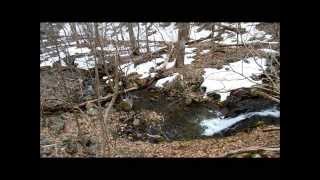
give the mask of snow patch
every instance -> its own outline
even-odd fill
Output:
[[[203,50],[199,53],[201,54],[205,54],[211,51],[208,49],[205,50]]]
[[[266,34],[266,32],[258,30],[256,27],[259,23],[240,23],[240,27],[245,29],[246,32],[240,35],[239,33],[239,43],[247,43],[262,42],[266,42],[271,39],[272,39],[272,35],[268,34]],[[237,38],[236,33],[232,32],[228,32],[230,33],[224,33],[220,36],[224,39],[223,40],[218,42],[221,44],[225,44],[228,45],[237,44]],[[220,23],[223,25],[230,26],[235,28],[238,26],[234,23],[232,24],[230,23]],[[263,40],[256,40],[258,39],[253,40],[252,38],[260,38]]]
[[[94,56],[83,56],[85,57],[77,58],[75,59],[75,63],[79,64],[76,66],[80,69],[85,69],[87,70],[91,68],[95,67],[95,63],[93,57]]]
[[[130,74],[135,72],[143,76],[139,77],[142,79],[146,78],[150,76],[150,72],[151,68],[153,68],[157,69],[157,63],[163,62],[165,60],[162,58],[157,58],[153,60],[145,63],[143,63],[134,67],[134,65],[135,64],[131,63],[124,64],[120,66],[123,72],[127,73],[125,74]]]
[[[263,83],[260,81],[255,81],[250,77],[253,75],[257,75],[261,74],[266,67],[266,58],[255,58],[251,57],[244,60],[232,63],[228,65],[223,66],[223,68],[218,70],[214,68],[204,68],[205,74],[203,75],[204,81],[201,86],[206,88],[206,95],[211,92],[219,93],[222,101],[226,100],[227,96],[229,96],[229,91],[240,88],[245,87],[250,87],[256,84]]]
[[[201,38],[204,38],[210,35],[211,33],[211,31],[206,30],[202,30],[199,32],[197,32],[197,31],[199,27],[200,26],[195,26],[191,27],[190,35],[190,39],[193,40],[197,40]]]
[[[197,54],[194,52],[192,52],[198,48],[185,48],[184,65],[185,64],[190,64],[196,59],[192,58]]]
[[[164,87],[165,82],[166,83],[169,83],[176,79],[179,74],[180,73],[174,73],[173,75],[165,78],[159,79],[155,85],[155,86],[160,88]]]

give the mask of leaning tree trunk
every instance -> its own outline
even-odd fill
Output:
[[[178,40],[176,44],[177,51],[176,60],[176,68],[179,68],[184,66],[184,61],[185,49],[185,45],[187,41],[188,37],[189,29],[189,24],[187,23],[182,23],[179,25]]]
[[[131,46],[132,52],[132,54],[137,55],[139,54],[139,48],[137,46],[135,36],[134,37],[133,24],[131,23],[127,23],[128,27],[129,34]]]

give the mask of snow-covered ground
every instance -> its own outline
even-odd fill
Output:
[[[50,52],[40,54],[40,58],[41,64],[40,62],[40,67],[45,66],[52,66],[54,62],[55,62],[59,61],[59,57],[62,59],[66,57],[66,53],[64,52],[68,52],[70,54],[68,55],[84,54],[84,57],[76,58],[75,59],[75,63],[79,64],[78,65],[77,67],[81,69],[86,69],[94,67],[94,65],[93,56],[92,56],[88,54],[92,51],[88,48],[87,47],[79,48],[75,47],[77,46],[69,46],[71,47],[67,47],[65,51],[61,51],[63,50],[61,48],[59,54],[59,56],[57,55],[57,56],[52,55],[52,53],[56,54],[55,50],[54,50]],[[62,66],[66,66],[66,64],[61,60]]]
[[[184,64],[190,64],[196,59],[192,58],[196,55],[196,53],[192,51],[194,51],[198,48],[185,48],[185,51]]]
[[[159,79],[155,85],[156,87],[160,87],[160,88],[164,87],[165,82],[166,83],[169,83],[176,79],[179,74],[180,73],[175,73],[171,76],[169,76],[165,78]]]
[[[200,127],[201,125],[204,129],[204,132],[201,134],[207,136],[211,136],[222,131],[223,130],[228,128],[240,121],[251,117],[255,115],[261,116],[265,116],[280,117],[280,111],[275,108],[270,108],[272,109],[268,109],[258,112],[253,112],[242,114],[239,115],[239,116],[232,118],[228,118],[224,119],[219,117],[217,118],[210,119],[204,120],[200,122]]]
[[[170,25],[166,27],[161,27],[158,23],[153,23],[149,30],[150,31],[156,32],[148,37],[151,52],[158,51],[161,47],[153,41],[162,41],[173,42],[177,41],[178,31],[176,27],[176,23],[170,23]],[[91,57],[86,57],[76,58],[75,62],[79,64],[79,68],[87,69],[94,66],[94,62],[92,57],[90,54],[91,50],[88,48],[77,48],[76,46],[66,47],[66,50],[70,55],[74,55],[80,53]],[[260,38],[264,38],[263,41],[268,41],[271,37],[271,36],[262,31],[257,30],[255,26],[260,23],[241,23],[241,27],[245,28],[247,32],[242,35],[242,39],[247,42],[254,42],[248,39],[253,37]],[[160,66],[156,67],[155,62],[162,62],[168,56],[164,55],[159,59],[156,59],[151,62],[144,63],[134,68],[132,64],[126,64],[129,73],[136,71],[144,78],[149,76],[149,71],[152,67],[158,69],[162,67]],[[41,61],[40,66],[52,66],[53,63],[59,60],[59,56],[54,56],[50,52],[46,53],[40,54],[40,59]],[[197,33],[199,26],[191,26],[190,39],[194,40],[208,36],[212,32],[204,29]],[[99,25],[99,30],[102,36],[110,38],[114,31],[109,25],[106,29],[108,23],[103,23]],[[190,48],[186,47],[185,60],[184,64],[191,64],[195,60],[194,57],[197,53],[193,52],[196,48]],[[222,34],[223,40],[218,43],[227,44],[236,44],[236,33],[227,34],[227,33]],[[121,29],[123,34],[118,33],[118,39],[129,40],[129,34],[126,27],[124,25]],[[145,25],[140,22],[139,35],[139,40],[146,40]],[[60,30],[59,34],[62,36],[71,35],[71,29],[69,24],[65,24],[64,30]],[[118,48],[121,50],[120,56],[128,56],[130,53],[130,48],[122,46]],[[82,23],[76,25],[77,30],[83,33],[86,28]],[[166,69],[174,68],[175,60],[166,64]],[[115,47],[110,44],[102,50],[114,51]],[[276,53],[276,51],[269,49],[260,49],[267,53]],[[136,39],[138,37],[138,28],[137,26],[133,28]],[[221,24],[236,27],[236,23],[223,23]],[[63,58],[67,55],[61,49],[60,53],[60,57]],[[140,46],[145,46],[145,41],[139,42]],[[209,50],[203,50],[201,54],[209,53]],[[113,23],[114,27],[117,27],[121,23]],[[146,48],[141,48],[141,52],[146,52]],[[52,52],[55,52],[55,47],[51,46]],[[76,42],[70,42],[73,46]],[[97,46],[98,51],[102,49]],[[151,25],[147,22],[147,26]],[[65,65],[62,61],[63,65]]]
[[[190,35],[189,35],[191,40],[196,40],[202,38],[204,38],[210,35],[211,33],[211,31],[206,30],[202,30],[199,32],[197,31],[199,27],[200,26],[192,26],[190,29]]]
[[[204,81],[201,86],[206,88],[206,94],[213,92],[220,94],[221,98],[221,101],[224,101],[230,93],[229,91],[243,87],[250,87],[256,84],[262,83],[260,81],[254,81],[250,76],[255,75],[261,74],[266,67],[266,58],[251,57],[244,60],[235,62],[225,66],[221,69],[209,68],[204,68],[205,74],[203,75]]]
[[[245,29],[247,31],[243,34],[239,35],[239,43],[246,43],[263,42],[267,42],[272,39],[272,35],[266,34],[267,33],[263,31],[259,31],[256,27],[259,23],[240,23],[240,27]],[[221,35],[223,39],[223,40],[218,42],[218,43],[223,44],[229,44],[227,45],[233,44],[237,44],[237,36],[235,32],[232,32],[228,33],[224,33]],[[225,25],[233,27],[237,27],[237,26],[234,22],[233,24],[227,23],[222,23],[220,24]],[[254,40],[251,38],[261,38],[264,40]]]
[[[121,65],[120,67],[124,73],[125,72],[128,75],[135,72],[143,76],[140,77],[141,79],[146,78],[150,76],[150,72],[151,68],[157,69],[157,63],[161,63],[161,62],[165,61],[165,56],[163,57],[154,59],[154,60],[144,63],[140,64],[135,67],[133,63],[129,63]]]
[[[205,50],[203,50],[199,53],[201,54],[205,54],[211,51],[208,49]]]

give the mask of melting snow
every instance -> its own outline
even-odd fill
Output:
[[[239,25],[247,31],[244,34],[240,35],[239,36],[239,42],[240,44],[243,40],[244,43],[263,42],[266,42],[271,39],[272,39],[272,35],[267,34],[263,31],[259,31],[256,27],[257,24],[260,24],[258,23],[242,23]],[[218,43],[225,44],[237,44],[237,42],[236,33],[232,32],[230,33],[232,34],[226,33],[224,33],[220,36],[222,36],[223,40]],[[234,27],[237,27],[236,24],[224,23],[221,24],[224,25],[230,26]],[[262,41],[258,40],[251,40],[251,38],[263,38],[263,40]]]
[[[124,73],[130,74],[136,72],[141,75],[143,76],[139,77],[142,79],[150,76],[150,70],[151,68],[155,68],[156,70],[157,63],[163,62],[165,60],[162,58],[157,58],[153,60],[145,63],[143,63],[134,67],[134,65],[135,64],[131,63],[124,64],[120,66]]]
[[[201,54],[205,54],[211,51],[208,49],[206,50],[204,50],[199,53]]]
[[[197,31],[199,27],[200,26],[195,26],[191,27],[190,35],[190,39],[195,40],[197,40],[201,38],[204,38],[210,35],[211,33],[211,31],[206,30],[202,30],[199,32],[197,32]]]
[[[270,109],[268,109],[263,111],[257,112],[252,112],[244,114],[242,114],[236,117],[232,118],[220,119],[222,118],[215,118],[201,121],[200,124],[200,126],[204,127],[205,129],[202,135],[209,136],[213,135],[220,132],[225,129],[226,129],[240,121],[251,117],[255,115],[264,116],[280,117],[280,111],[274,108]]]
[[[164,87],[165,82],[166,83],[169,83],[176,79],[179,74],[180,73],[174,73],[173,75],[165,78],[159,79],[155,85],[156,87],[160,87],[160,88]]]
[[[255,81],[250,78],[252,75],[256,75],[261,74],[266,67],[266,58],[255,58],[251,57],[246,59],[246,61],[240,61],[232,63],[228,65],[223,66],[223,68],[219,70],[214,68],[205,68],[205,74],[203,75],[204,81],[200,87],[206,87],[206,95],[210,92],[215,92],[221,95],[221,101],[226,100],[230,90],[237,89],[243,87],[250,87],[256,84],[262,83],[259,81]]]
[[[190,64],[196,59],[192,58],[197,54],[192,51],[196,50],[196,48],[185,48],[185,51],[184,64]]]
[[[77,58],[75,59],[75,63],[79,64],[78,65],[77,67],[81,69],[86,69],[87,71],[87,69],[95,67],[95,63],[93,57],[94,56],[83,56],[85,57]]]

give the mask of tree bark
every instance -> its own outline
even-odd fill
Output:
[[[187,23],[182,23],[180,24],[179,25],[178,40],[176,44],[177,49],[176,62],[176,68],[180,68],[184,66],[184,61],[185,49],[185,45],[187,41],[188,37],[189,28],[189,24]]]
[[[140,26],[138,22],[137,24],[138,28],[137,37],[137,46],[140,50],[139,38],[140,30]]]
[[[135,36],[134,37],[133,24],[131,23],[127,23],[129,34],[131,46],[132,52],[134,55],[138,55],[139,53],[139,48],[137,46]]]
[[[149,46],[148,35],[148,31],[149,29],[146,22],[145,26],[145,30],[146,40],[146,45],[147,53],[151,52],[150,51]]]

